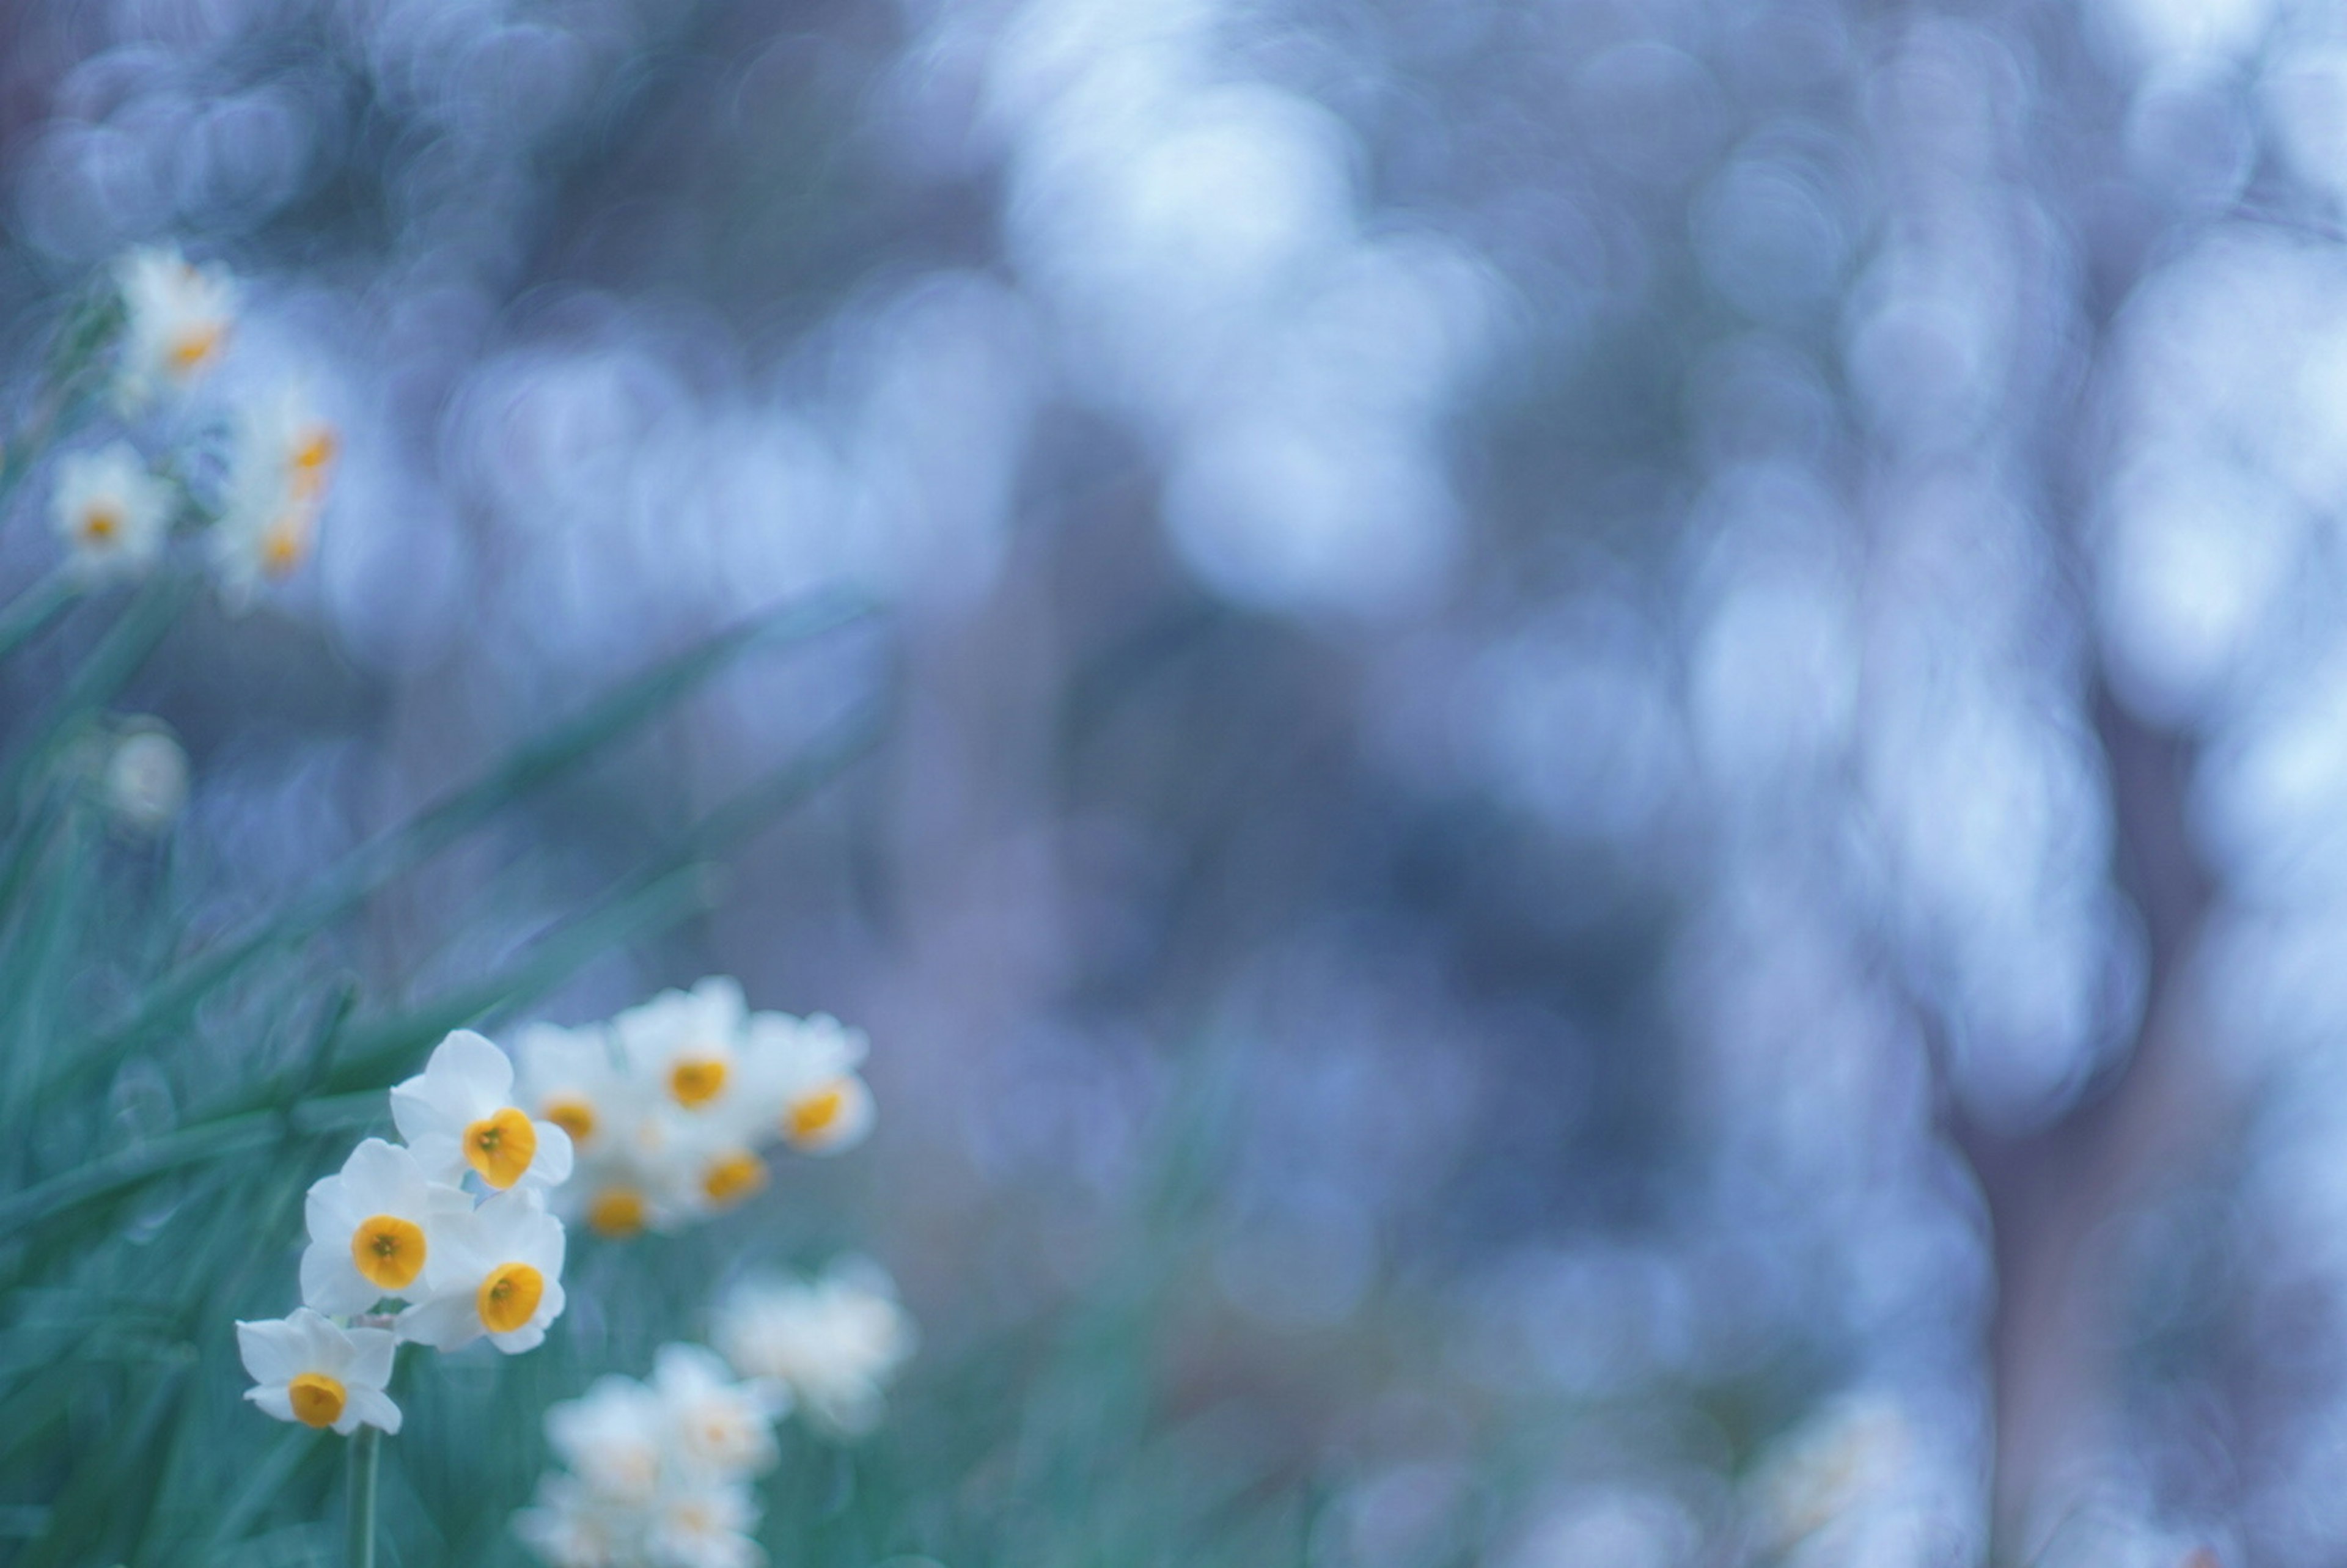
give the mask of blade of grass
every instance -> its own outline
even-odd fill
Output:
[[[110,701],[141,667],[191,600],[198,580],[190,577],[158,572],[140,586],[118,617],[77,668],[49,713],[0,774],[0,802],[5,802],[12,817],[21,815],[18,806],[25,789],[83,721]]]
[[[192,1164],[262,1147],[284,1135],[289,1119],[277,1110],[254,1110],[191,1125],[53,1176],[0,1200],[0,1233],[18,1239],[67,1214],[83,1204],[114,1195],[163,1173]]]
[[[559,933],[505,974],[463,989],[400,1018],[352,1027],[343,1038],[343,1055],[323,1086],[343,1093],[379,1082],[446,1032],[539,996],[597,952],[630,936],[672,922],[707,906],[713,860],[821,786],[869,750],[882,733],[876,709],[859,715],[813,751],[744,789],[682,834],[661,859],[623,882],[601,917],[586,917]]]
[[[603,949],[706,907],[712,872],[702,860],[739,842],[866,752],[880,733],[876,714],[866,713],[825,744],[746,789],[687,831],[662,862],[634,878],[602,907],[555,931],[504,972],[397,1017],[334,1032],[338,1058],[319,1086],[328,1091],[285,1111],[261,1105],[237,1110],[46,1179],[0,1202],[0,1234],[21,1235],[43,1227],[82,1205],[114,1195],[174,1169],[262,1147],[291,1132],[304,1132],[367,1115],[386,1078],[449,1030],[536,998]]]
[[[0,610],[0,658],[4,658],[35,636],[79,597],[83,586],[67,571],[60,568],[37,580]]]
[[[862,600],[829,594],[763,616],[715,637],[630,682],[514,753],[490,773],[348,859],[307,898],[297,901],[263,926],[160,983],[131,1017],[102,1031],[97,1047],[72,1071],[77,1078],[147,1037],[183,1023],[204,996],[273,946],[305,937],[353,908],[395,877],[472,831],[495,814],[614,741],[651,721],[752,650],[769,645],[796,645],[863,619],[872,609]]]

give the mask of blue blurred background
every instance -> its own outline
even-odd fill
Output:
[[[0,15],[0,344],[22,365],[57,295],[130,243],[169,238],[245,278],[244,374],[301,373],[344,427],[344,467],[313,569],[246,622],[197,619],[140,692],[196,759],[182,852],[210,868],[223,925],[464,777],[548,714],[760,606],[844,583],[890,606],[888,627],[735,676],[642,746],[375,911],[364,961],[394,990],[462,979],[528,938],[659,835],[879,688],[895,695],[880,753],[742,858],[699,929],[598,967],[550,1010],[584,1019],[712,968],[740,973],[754,1002],[865,1022],[884,1112],[867,1225],[933,1327],[968,1279],[1045,1300],[1092,1269],[1173,1087],[1200,1058],[1227,1064],[1225,1216],[1196,1283],[1275,1355],[1199,1354],[1199,1387],[1245,1389],[1266,1423],[1361,1456],[1342,1559],[1368,1564],[1480,1483],[1444,1425],[1339,1346],[1366,1313],[1417,1313],[1462,1385],[1579,1412],[1532,1463],[1538,1507],[1492,1532],[1508,1568],[1715,1563],[1727,1453],[1780,1432],[1785,1464],[1890,1466],[1868,1513],[1801,1562],[1970,1563],[1996,1537],[2048,1563],[2337,1563],[2347,1557],[2347,16],[2311,0],[2135,0],[1891,6],[1804,0],[26,0]],[[20,712],[73,656],[72,630],[0,676]],[[0,535],[0,583],[32,581],[55,547],[22,519]]]

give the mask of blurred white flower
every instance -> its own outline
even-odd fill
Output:
[[[359,1143],[338,1173],[322,1179],[310,1187],[305,1206],[309,1242],[301,1265],[301,1287],[305,1305],[321,1312],[346,1316],[366,1312],[385,1297],[417,1299],[428,1267],[444,1243],[447,1226],[468,1211],[470,1203],[460,1191],[430,1182],[409,1151],[372,1137]]]
[[[629,1551],[630,1544],[630,1511],[569,1475],[550,1474],[542,1478],[535,1505],[516,1512],[512,1524],[518,1537],[552,1568],[614,1568],[635,1560]]]
[[[520,1101],[539,1117],[562,1128],[582,1157],[599,1152],[598,1141],[613,1109],[625,1098],[626,1080],[619,1070],[609,1031],[600,1026],[567,1029],[547,1023],[534,1023],[523,1029],[516,1038],[514,1054],[518,1067]]]
[[[433,1052],[423,1073],[401,1082],[390,1091],[390,1105],[397,1127],[428,1179],[456,1184],[468,1168],[493,1190],[503,1191],[520,1184],[549,1187],[569,1179],[574,1162],[569,1136],[552,1122],[534,1121],[514,1102],[514,1066],[503,1051],[477,1032],[461,1030],[450,1033]]]
[[[425,1299],[401,1312],[396,1327],[401,1338],[446,1350],[458,1348],[486,1335],[499,1350],[511,1354],[534,1348],[564,1309],[566,1299],[560,1278],[567,1243],[561,1223],[547,1211],[541,1192],[526,1186],[496,1194],[474,1209],[447,1216],[440,1223],[425,1274]]]
[[[176,247],[161,246],[135,249],[118,262],[115,276],[127,313],[115,394],[118,408],[134,414],[162,390],[181,391],[219,363],[234,324],[236,286],[225,269],[190,265]]]
[[[58,461],[51,509],[53,528],[68,550],[71,569],[87,582],[136,575],[151,566],[162,551],[175,500],[171,487],[154,475],[130,445],[118,441],[95,451],[68,454]]]
[[[1844,1518],[1907,1499],[1914,1442],[1905,1415],[1895,1403],[1877,1397],[1858,1397],[1842,1401],[1777,1441],[1755,1472],[1747,1491],[1763,1540],[1780,1553]]]
[[[676,1227],[744,1201],[765,1185],[769,1173],[763,1150],[778,1139],[804,1153],[833,1153],[853,1146],[869,1133],[875,1117],[872,1094],[857,1071],[868,1049],[865,1035],[825,1015],[802,1020],[777,1012],[749,1012],[738,982],[713,976],[622,1011],[603,1027],[531,1026],[516,1040],[521,1076],[516,1101],[569,1134],[579,1155],[574,1178],[556,1201],[564,1215],[614,1238]]]
[[[883,1413],[885,1387],[917,1348],[917,1332],[887,1273],[866,1259],[838,1262],[818,1280],[753,1279],[737,1286],[717,1311],[712,1338],[737,1373],[785,1385],[814,1423],[841,1436],[857,1436],[876,1425]]]
[[[680,1107],[702,1114],[720,1114],[734,1102],[739,1085],[735,1061],[747,1012],[739,983],[729,977],[712,977],[700,981],[690,992],[670,990],[615,1016],[611,1025],[624,1060],[639,1080],[656,1085]]]
[[[679,1489],[660,1500],[645,1540],[651,1560],[665,1568],[751,1568],[765,1560],[764,1552],[747,1533],[757,1523],[758,1509],[748,1490],[738,1482],[706,1482]]]
[[[790,1396],[784,1385],[736,1382],[723,1358],[703,1347],[673,1343],[662,1348],[656,1358],[652,1386],[663,1405],[678,1457],[688,1471],[707,1476],[728,1477],[755,1475],[771,1468],[778,1456],[772,1431],[773,1421],[786,1409]]]
[[[663,1466],[666,1406],[661,1395],[641,1382],[623,1377],[607,1376],[598,1379],[582,1398],[556,1403],[546,1412],[545,1426],[550,1448],[585,1486],[600,1499],[637,1504],[648,1503],[658,1490]]]
[[[102,796],[116,823],[135,834],[157,834],[174,821],[184,805],[189,787],[189,763],[184,750],[168,730],[149,720],[131,725],[116,742],[106,761],[102,779]]]
[[[869,1050],[866,1035],[823,1013],[799,1020],[782,1014],[759,1013],[748,1020],[745,1055],[752,1098],[775,1110],[781,1134],[794,1150],[812,1154],[837,1153],[857,1145],[870,1133],[876,1111],[869,1088],[856,1072]]]
[[[340,441],[334,426],[317,414],[299,388],[287,388],[273,397],[244,405],[238,417],[221,513],[208,539],[224,601],[235,611],[248,608],[264,580],[286,578],[307,559],[331,482]]]
[[[395,1435],[401,1430],[402,1413],[384,1390],[393,1368],[396,1342],[392,1333],[377,1328],[343,1328],[304,1307],[282,1319],[236,1324],[241,1361],[256,1384],[244,1397],[275,1418],[350,1435],[362,1422]]]
[[[661,1568],[728,1568],[758,1563],[763,1555],[747,1534],[758,1513],[745,1481],[771,1466],[778,1456],[771,1427],[788,1396],[777,1386],[735,1380],[722,1358],[698,1345],[671,1344],[659,1350],[651,1382],[605,1376],[579,1399],[557,1403],[545,1416],[549,1444],[572,1473],[544,1477],[534,1506],[515,1514],[514,1530],[541,1558],[559,1568],[647,1563]]]

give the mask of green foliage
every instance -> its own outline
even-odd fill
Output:
[[[199,944],[179,938],[173,897],[112,835],[77,746],[161,641],[197,585],[167,570],[111,607],[111,623],[0,770],[7,827],[0,851],[0,1560],[19,1563],[329,1561],[342,1442],[272,1428],[244,1405],[233,1320],[280,1313],[292,1287],[304,1191],[356,1136],[387,1122],[385,1093],[451,1028],[511,1017],[597,954],[670,926],[706,906],[722,856],[868,748],[878,717],[867,712],[676,835],[661,852],[481,979],[400,1007],[379,1006],[341,971],[347,918],[399,877],[651,723],[747,654],[795,646],[866,613],[835,596],[792,606],[716,637],[623,686],[511,753],[483,777],[317,876],[299,897],[241,931]],[[426,1460],[386,1463],[386,1511],[411,1538],[439,1512],[457,1522],[423,1559],[501,1550],[495,1510],[517,1501],[537,1460],[536,1421],[561,1366],[492,1367],[486,1388],[417,1389],[418,1406],[465,1413]],[[431,1463],[446,1464],[466,1495],[445,1512],[421,1506]]]

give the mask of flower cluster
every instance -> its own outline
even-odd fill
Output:
[[[515,1515],[516,1532],[554,1568],[744,1568],[763,1556],[749,1534],[760,1514],[748,1483],[776,1462],[773,1425],[794,1409],[835,1435],[866,1430],[880,1416],[883,1388],[912,1349],[915,1333],[886,1273],[859,1258],[836,1265],[817,1282],[762,1279],[738,1286],[716,1314],[718,1355],[700,1347],[672,1343],[659,1352],[651,1383],[607,1375],[580,1399],[553,1405],[545,1417],[549,1444],[567,1470],[544,1476],[535,1505]]]
[[[721,1358],[701,1347],[672,1343],[659,1351],[650,1384],[615,1375],[600,1378],[583,1398],[552,1406],[545,1416],[548,1443],[569,1470],[542,1478],[536,1505],[516,1514],[515,1532],[548,1563],[564,1568],[743,1568],[764,1556],[749,1534],[760,1514],[748,1481],[773,1466],[777,1455],[772,1425],[788,1406],[789,1395],[779,1384],[735,1380]]]
[[[384,1392],[397,1344],[409,1341],[451,1350],[484,1338],[507,1354],[533,1349],[563,1310],[564,1227],[548,1209],[547,1194],[568,1179],[573,1163],[569,1138],[559,1126],[529,1117],[515,1102],[513,1064],[496,1045],[477,1033],[459,1030],[436,1048],[423,1072],[390,1091],[390,1109],[405,1146],[372,1137],[359,1143],[338,1173],[315,1182],[306,1196],[307,1245],[299,1271],[304,1306],[284,1320],[238,1323],[240,1348],[257,1386],[246,1396],[272,1416],[349,1434],[362,1423],[396,1433],[401,1412]]]
[[[717,1308],[712,1339],[738,1372],[787,1388],[809,1423],[837,1437],[856,1437],[878,1424],[886,1386],[916,1348],[917,1337],[911,1318],[900,1305],[890,1276],[867,1259],[852,1258],[835,1263],[824,1276],[811,1282],[762,1276],[737,1285]]]
[[[191,265],[173,248],[137,250],[118,262],[113,278],[121,317],[110,370],[112,407],[124,425],[122,434],[103,445],[69,451],[57,459],[50,498],[51,524],[67,551],[68,570],[84,587],[142,574],[160,559],[177,526],[201,530],[222,599],[232,610],[247,607],[263,581],[286,577],[307,558],[331,482],[339,436],[296,384],[283,384],[234,412],[229,423],[225,472],[213,483],[197,483],[174,456],[163,433],[177,425],[150,416],[180,411],[192,389],[225,358],[235,324],[238,290],[223,269]]]
[[[565,1213],[611,1237],[676,1229],[743,1200],[766,1183],[765,1148],[777,1142],[811,1155],[835,1153],[859,1143],[873,1123],[873,1097],[857,1071],[867,1049],[864,1035],[823,1014],[806,1018],[748,1010],[736,981],[712,977],[686,991],[668,991],[601,1024],[571,1029],[535,1025],[516,1038],[524,1102],[537,1115],[567,1130],[579,1155],[578,1178],[563,1197]]]

